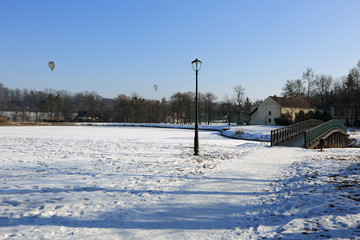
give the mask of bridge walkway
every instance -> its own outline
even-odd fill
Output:
[[[305,133],[302,133],[300,134],[277,145],[277,146],[281,146],[298,147],[304,147],[304,139]]]
[[[323,123],[320,121],[314,119],[291,125],[287,127],[271,131],[271,146],[284,146],[312,148],[329,147],[346,147],[346,141],[348,137],[347,128],[340,122],[336,120],[331,120],[327,122]]]

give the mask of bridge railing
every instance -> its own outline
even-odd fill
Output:
[[[271,131],[271,146],[273,146],[281,143],[298,135],[304,133],[309,129],[313,128],[323,123],[321,120],[314,119],[310,119],[302,122],[290,125],[290,126],[274,130]]]
[[[306,131],[305,136],[305,148],[307,148],[324,135],[328,132],[332,130],[337,128],[341,129],[345,132],[347,132],[347,127],[341,122],[337,120],[330,120],[318,126],[313,128]]]

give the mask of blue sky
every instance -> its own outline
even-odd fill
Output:
[[[245,88],[246,94],[251,100],[263,99],[270,95],[280,95],[286,80],[300,78],[307,67],[311,67],[317,74],[329,74],[336,78],[346,75],[350,68],[354,67],[360,59],[360,0],[236,0],[232,1],[192,0],[134,0],[130,1],[120,0],[33,1],[23,0],[0,0],[0,82],[9,88],[31,89],[40,90],[48,89],[65,90],[72,92],[95,91],[102,96],[112,98],[120,94],[130,95],[135,92],[146,98],[159,99],[163,97],[169,98],[175,92],[195,91],[195,75],[190,62],[197,58],[204,62],[199,75],[199,92],[213,92],[221,101],[226,94],[232,95],[234,86],[241,84]],[[57,66],[53,73],[46,65],[51,60],[56,61]],[[158,92],[154,92],[153,84],[159,84]]]

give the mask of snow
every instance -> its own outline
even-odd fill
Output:
[[[349,140],[349,141],[348,145],[351,146],[356,147],[360,147],[360,133],[359,129],[355,128],[348,128]]]
[[[223,131],[222,135],[225,136],[239,139],[250,140],[266,141],[270,141],[271,137],[271,130],[274,130],[282,127],[277,126],[273,126],[253,125],[247,125],[243,126],[237,126],[231,127],[228,129],[223,130]]]
[[[200,131],[200,156],[193,156],[193,130],[166,127],[151,128],[139,125],[135,127],[101,124],[82,126],[0,127],[0,239],[222,239],[360,239],[360,193],[359,189],[360,149],[356,148],[313,150],[285,147],[270,147],[268,142],[224,138],[221,134],[233,137],[241,131],[255,139],[267,139],[273,127],[263,126],[247,126],[235,127],[215,126],[201,128],[214,131]]]
[[[201,130],[205,130],[220,131],[222,136],[238,139],[249,140],[266,141],[270,141],[271,135],[271,130],[282,128],[282,126],[276,126],[266,125],[268,126],[260,125],[245,125],[241,126],[235,125],[236,126],[230,125],[224,125],[220,124],[216,125],[201,125],[200,123],[199,128]],[[128,123],[77,123],[77,125],[82,126],[111,126],[144,127],[172,128],[181,129],[194,129],[194,125],[168,124],[150,124]]]

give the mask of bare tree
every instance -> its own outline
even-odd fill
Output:
[[[299,79],[295,80],[287,80],[287,81],[285,85],[282,89],[283,91],[282,95],[285,97],[294,97],[302,95],[305,95],[305,88],[303,85],[302,81]]]
[[[248,97],[247,97],[244,103],[244,113],[247,117],[247,123],[248,123],[251,112],[252,103]]]
[[[236,106],[237,120],[237,124],[240,125],[241,123],[241,118],[240,120],[241,114],[241,113],[245,96],[245,89],[241,86],[243,85],[238,85],[234,87],[234,101]]]
[[[7,91],[5,90],[7,90],[1,82],[0,84],[0,113],[1,115],[1,111],[4,110],[6,103],[7,96],[6,95]]]
[[[212,93],[208,92],[204,94],[204,107],[205,115],[207,119],[207,123],[210,124],[212,119],[212,112],[214,111],[215,105],[215,100],[218,98]]]
[[[117,122],[129,122],[130,120],[129,114],[130,110],[130,101],[131,101],[129,97],[123,94],[121,94],[115,99],[114,108],[114,120]]]
[[[309,99],[311,91],[311,87],[313,86],[314,76],[314,71],[312,69],[308,67],[306,71],[307,72],[303,72],[303,80],[306,81],[307,81],[307,88],[308,86],[307,92],[307,96]]]
[[[75,109],[73,103],[73,96],[69,92],[63,91],[58,95],[61,95],[61,99],[60,108],[61,113],[65,121],[68,121],[72,119],[72,113],[74,113]]]
[[[47,99],[47,94],[41,91],[37,91],[33,90],[34,91],[31,91],[32,106],[32,111],[36,112],[35,113],[35,120],[36,122],[40,120],[39,117],[39,113],[43,108],[44,110],[46,105]]]
[[[231,98],[227,95],[225,95],[223,99],[222,104],[221,104],[223,109],[226,111],[226,116],[228,121],[228,125],[231,125],[231,119],[234,109],[234,102],[232,98]]]
[[[130,103],[131,104],[132,114],[131,119],[132,117],[132,122],[142,122],[142,112],[145,101],[146,100],[139,95],[135,91],[132,95]]]
[[[86,91],[85,92],[76,94],[74,97],[74,105],[78,111],[81,116],[84,117],[94,120],[98,120],[102,118],[100,109],[100,105],[103,98],[95,92],[94,91],[90,92]]]
[[[316,75],[314,83],[315,88],[314,91],[316,97],[317,95],[317,99],[320,100],[322,108],[324,109],[327,108],[326,104],[328,99],[327,99],[329,95],[332,83],[332,76],[328,75],[324,75],[323,74],[319,75]]]
[[[355,105],[355,124],[356,126],[359,125],[358,122],[359,111],[360,99],[360,92],[359,94],[360,88],[360,60],[359,63],[356,65],[358,66],[351,69],[350,70],[347,78],[347,82],[346,84],[348,88],[348,93],[350,96],[351,100]]]
[[[194,114],[194,110],[193,112],[194,107],[194,103],[193,99],[195,98],[193,93],[192,92],[182,93],[178,92],[178,93],[173,94],[170,99],[170,105],[171,111],[173,115],[176,119],[177,123],[189,123],[191,120],[191,118]]]
[[[161,105],[160,103],[161,109],[161,121],[165,121],[166,118],[169,114],[169,105],[165,97],[161,99]]]

